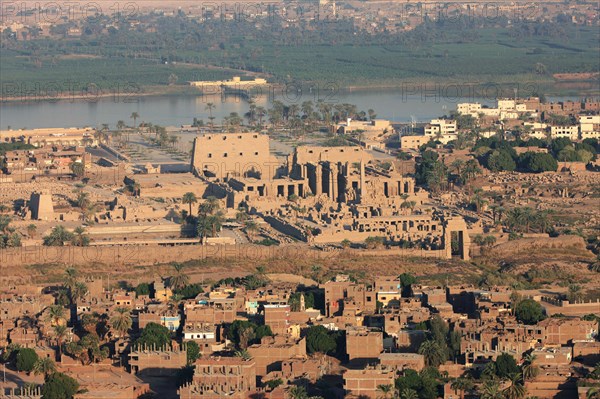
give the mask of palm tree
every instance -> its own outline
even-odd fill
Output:
[[[0,216],[0,231],[4,233],[6,233],[8,232],[8,228],[12,220],[9,216],[1,215]]]
[[[34,224],[29,224],[27,227],[27,233],[30,239],[33,239],[35,236],[37,230],[37,226]]]
[[[189,276],[183,272],[184,265],[180,263],[173,263],[172,265],[174,269],[174,274],[170,278],[170,286],[175,289],[181,289],[188,285],[190,280]]]
[[[182,197],[182,203],[185,204],[189,204],[189,214],[191,217],[192,213],[192,204],[194,204],[198,202],[196,195],[192,192],[186,192]]]
[[[482,385],[480,395],[480,399],[506,399],[503,393],[500,389],[498,382],[492,380],[488,380]]]
[[[206,104],[205,109],[209,111],[209,115],[210,127],[211,131],[214,130],[214,118],[212,112],[213,109],[215,109],[215,107],[214,103],[210,102]]]
[[[484,379],[489,379],[493,380],[496,379],[496,366],[495,362],[491,361],[490,361],[485,364],[485,365],[482,371],[481,372],[481,377]]]
[[[132,120],[133,118],[134,124],[133,128],[136,129],[137,127],[136,121],[138,117],[139,119],[139,114],[136,112],[132,112],[131,116],[130,117]]]
[[[527,381],[535,378],[539,374],[540,370],[534,363],[536,359],[536,356],[530,353],[524,356],[524,363],[522,367],[523,380]]]
[[[89,198],[89,193],[81,191],[80,191],[77,196],[76,201],[77,206],[81,209],[84,210],[88,207],[89,207],[91,202]]]
[[[307,399],[308,395],[305,388],[301,386],[292,386],[288,391],[289,398],[292,399]]]
[[[206,216],[208,215],[212,215],[213,214],[220,209],[220,205],[219,201],[216,197],[212,196],[210,196],[206,198],[206,199],[199,207],[199,213]]]
[[[474,190],[474,194],[472,198],[471,199],[471,203],[475,205],[476,211],[476,212],[480,212],[482,208],[487,202],[488,201],[483,198],[483,190],[479,188],[478,188]]]
[[[120,336],[125,335],[132,325],[132,320],[131,316],[130,309],[123,307],[115,308],[115,312],[113,316],[110,320],[110,323],[112,327]]]
[[[450,164],[451,168],[455,170],[456,175],[460,177],[462,176],[461,173],[463,167],[465,163],[462,159],[456,159]]]
[[[63,306],[59,305],[53,305],[49,307],[47,319],[51,324],[53,326],[62,325],[66,324],[65,312],[65,308]]]
[[[473,388],[473,383],[471,380],[464,378],[457,378],[453,380],[451,384],[451,388],[455,391],[455,394],[458,394],[458,391],[461,391],[461,397],[464,397],[464,392]]]
[[[506,399],[520,399],[525,397],[526,391],[524,386],[522,377],[520,373],[514,373],[510,378],[510,385],[502,391]]]
[[[173,148],[175,148],[175,144],[179,141],[179,137],[178,137],[175,135],[171,135],[168,140],[172,147]]]
[[[74,231],[74,235],[71,242],[75,246],[88,246],[90,241],[89,237],[85,234],[85,230],[82,226],[78,226]]]
[[[241,206],[237,210],[235,218],[236,222],[241,223],[243,223],[248,220],[249,216],[247,212],[247,209]]]
[[[400,398],[403,399],[418,399],[418,393],[414,389],[406,388],[400,392]]]
[[[443,350],[437,342],[433,340],[427,340],[422,343],[418,349],[418,353],[424,356],[426,365],[436,367],[443,363],[446,359]]]
[[[216,237],[217,236],[217,232],[221,231],[223,225],[224,219],[224,215],[220,210],[213,215],[209,216],[207,220],[208,222],[211,227],[211,231],[212,237]]]
[[[245,230],[248,235],[251,239],[253,239],[260,229],[257,223],[251,220],[247,220],[245,224]]]
[[[596,379],[600,379],[600,362],[599,362],[595,364],[594,368],[590,374],[589,375],[590,378]]]
[[[377,386],[378,397],[386,399],[393,397],[394,392],[394,387],[390,384],[384,385],[386,384],[381,384]]]
[[[234,352],[234,356],[237,357],[241,358],[244,360],[250,360],[252,357],[249,352],[245,349],[241,349],[243,350],[238,350]]]
[[[35,375],[43,374],[45,378],[56,371],[56,366],[54,362],[51,358],[47,357],[40,357],[35,363],[33,367],[33,371]]]
[[[68,290],[72,290],[75,285],[76,282],[78,277],[78,273],[76,269],[74,268],[67,268],[66,270],[65,268],[65,273],[63,279],[63,284]]]
[[[239,346],[241,350],[246,350],[249,345],[250,341],[254,338],[255,338],[255,333],[253,328],[249,326],[245,327],[241,327],[238,332],[239,336]]]
[[[256,109],[256,114],[258,118],[260,128],[262,128],[263,124],[263,119],[267,113],[267,112],[265,108],[261,106],[258,106]]]
[[[466,184],[470,180],[482,172],[477,161],[473,159],[470,159],[465,163],[463,169],[462,167],[461,180],[463,184]]]
[[[76,282],[71,292],[72,299],[74,303],[78,303],[78,302],[86,297],[89,291],[88,290],[87,286],[82,282]]]
[[[600,399],[600,388],[598,387],[589,387],[586,393],[586,399]]]
[[[64,340],[64,339],[67,335],[68,329],[66,325],[56,325],[54,326],[53,327],[53,334],[55,338],[59,353],[59,361],[62,356],[62,348]]]
[[[410,209],[412,214],[412,212],[413,210],[416,205],[416,201],[404,201],[400,204],[400,208],[405,209]]]
[[[73,234],[66,230],[64,226],[60,225],[54,227],[49,235],[44,237],[44,245],[49,246],[64,246],[65,242],[69,242],[73,238]]]
[[[212,226],[208,217],[199,217],[197,223],[197,233],[199,237],[204,238],[210,236],[212,232],[213,231]]]

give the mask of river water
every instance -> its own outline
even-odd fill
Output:
[[[182,95],[180,96],[115,96],[89,100],[76,99],[53,101],[26,101],[5,102],[0,104],[0,129],[40,128],[45,127],[97,127],[107,122],[112,129],[120,119],[128,124],[132,123],[131,116],[132,112],[137,112],[140,116],[137,122],[148,122],[164,126],[176,126],[192,123],[194,116],[208,124],[209,111],[205,108],[207,103],[212,103],[216,106],[212,112],[217,125],[224,117],[235,111],[241,116],[248,111],[248,103],[240,97],[215,95],[205,96]],[[425,122],[448,113],[455,108],[457,103],[474,101],[493,106],[495,102],[494,98],[458,97],[443,96],[434,91],[422,92],[399,89],[385,90],[364,90],[346,91],[320,95],[310,92],[301,93],[297,92],[264,95],[256,98],[256,104],[268,108],[274,99],[290,104],[295,103],[299,105],[304,101],[310,100],[314,103],[320,98],[333,105],[340,103],[356,104],[359,110],[373,109],[378,118],[388,119],[397,122]],[[553,102],[567,98],[552,98]]]

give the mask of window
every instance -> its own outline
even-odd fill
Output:
[[[257,152],[255,152],[254,155],[257,156],[260,154]]]
[[[240,151],[239,156],[243,156],[243,153],[241,152]]]
[[[223,136],[223,138],[221,139],[226,140],[227,138],[227,136]]]
[[[208,155],[208,158],[212,158],[212,154],[210,152]]]
[[[227,157],[229,155],[226,153],[224,153],[223,157]]]

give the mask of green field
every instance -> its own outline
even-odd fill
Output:
[[[176,82],[171,81],[172,86],[184,87],[186,81],[222,79],[252,71],[264,74],[275,82],[309,82],[349,87],[364,86],[395,86],[407,81],[520,83],[525,82],[552,85],[554,73],[596,72],[600,70],[599,31],[593,27],[573,27],[573,31],[560,37],[532,36],[517,39],[511,36],[509,29],[485,28],[463,32],[454,32],[420,43],[364,44],[353,42],[334,44],[325,43],[284,45],[276,41],[248,40],[243,43],[218,47],[199,44],[147,47],[143,43],[123,45],[116,43],[77,39],[64,39],[56,49],[50,45],[57,41],[41,41],[34,52],[29,45],[0,48],[3,92],[5,97],[15,96],[13,87],[47,87],[55,84],[64,88],[69,81],[78,90],[90,89],[89,84],[93,83],[102,90],[112,90],[129,86],[141,91],[156,90],[156,86],[166,86],[175,75]]]

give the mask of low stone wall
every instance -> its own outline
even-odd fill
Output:
[[[432,251],[400,248],[367,250],[359,249],[333,249],[325,251],[302,245],[266,246],[246,244],[240,245],[165,245],[149,244],[147,245],[111,245],[80,247],[69,246],[61,247],[33,246],[14,248],[0,249],[0,275],[8,275],[11,268],[37,264],[62,264],[66,265],[99,264],[122,266],[144,266],[171,262],[175,261],[180,262],[208,259],[221,260],[238,260],[251,259],[255,260],[286,259],[336,259],[342,257],[360,258],[365,257],[381,257],[445,259],[445,251]]]
[[[131,161],[129,157],[113,148],[113,147],[103,144],[98,145],[103,149],[108,152],[112,155],[116,157],[119,161],[123,161],[129,162]]]
[[[563,235],[561,236],[552,238],[548,237],[528,238],[523,238],[499,244],[494,247],[492,251],[498,254],[525,254],[530,253],[534,250],[542,249],[546,248],[550,249],[557,248],[571,248],[585,250],[585,242],[582,237],[573,235]]]

